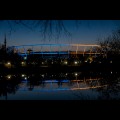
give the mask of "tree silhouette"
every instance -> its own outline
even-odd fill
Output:
[[[104,40],[99,39],[98,42],[98,43],[101,47],[101,51],[105,53],[111,53],[109,54],[119,55],[120,53],[120,30],[119,29],[115,31],[113,31],[112,35],[109,36],[103,39]]]

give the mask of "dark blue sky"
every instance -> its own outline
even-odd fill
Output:
[[[38,28],[32,30],[25,27],[21,25],[11,24],[8,23],[8,21],[0,21],[0,43],[3,43],[4,39],[4,35],[6,32],[7,40],[7,45],[15,45],[32,44],[49,43],[86,43],[95,44],[97,39],[100,38],[102,38],[108,36],[112,31],[118,29],[116,28],[120,28],[120,20],[80,20],[78,24],[78,26],[77,28],[74,20],[64,20],[64,24],[66,28],[71,34],[71,36],[67,36],[63,31],[61,34],[61,36],[57,41],[55,37],[54,37],[49,40],[49,38],[48,38],[45,40],[42,38]],[[12,28],[12,32],[11,30]]]

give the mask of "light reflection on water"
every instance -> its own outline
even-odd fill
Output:
[[[61,73],[58,78],[58,73],[57,75],[52,73],[52,75],[46,75],[40,74],[39,76],[37,75],[32,75],[20,74],[17,78],[16,76],[18,75],[11,75],[11,77],[7,77],[8,75],[4,77],[6,79],[2,79],[3,77],[0,79],[0,100],[95,100],[102,99],[100,100],[109,99],[120,99],[120,79],[119,74],[112,74],[98,73],[93,76],[93,74],[89,76],[90,75],[82,75],[81,73],[77,73],[77,77],[76,78],[76,73],[67,73],[67,75],[66,77],[66,73]],[[69,74],[69,78],[68,76]]]

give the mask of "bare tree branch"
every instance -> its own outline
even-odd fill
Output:
[[[62,32],[64,35],[70,36],[72,35],[68,29],[67,28],[63,20],[1,20],[0,22],[7,22],[8,26],[9,24],[10,31],[10,35],[14,30],[15,32],[15,26],[18,25],[20,27],[24,26],[26,28],[33,31],[39,30],[40,33],[44,40],[47,38],[49,38],[49,41],[52,37],[56,37],[57,39],[61,36]],[[75,20],[76,26],[77,26],[79,22],[77,19],[76,22]]]
[[[120,30],[117,30],[113,32],[112,35],[111,35],[106,38],[103,39],[105,40],[100,40],[99,39],[98,44],[101,45],[101,50],[105,52],[108,52],[112,54],[120,54],[120,31],[119,33]]]

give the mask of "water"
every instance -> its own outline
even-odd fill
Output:
[[[104,73],[106,72],[93,72],[92,71],[85,73],[86,72],[82,72],[62,73],[53,73],[25,74],[22,73],[18,75],[15,74],[1,75],[0,80],[0,100],[114,100],[112,99],[119,100],[120,98],[120,77],[119,72],[115,72],[111,71]]]

